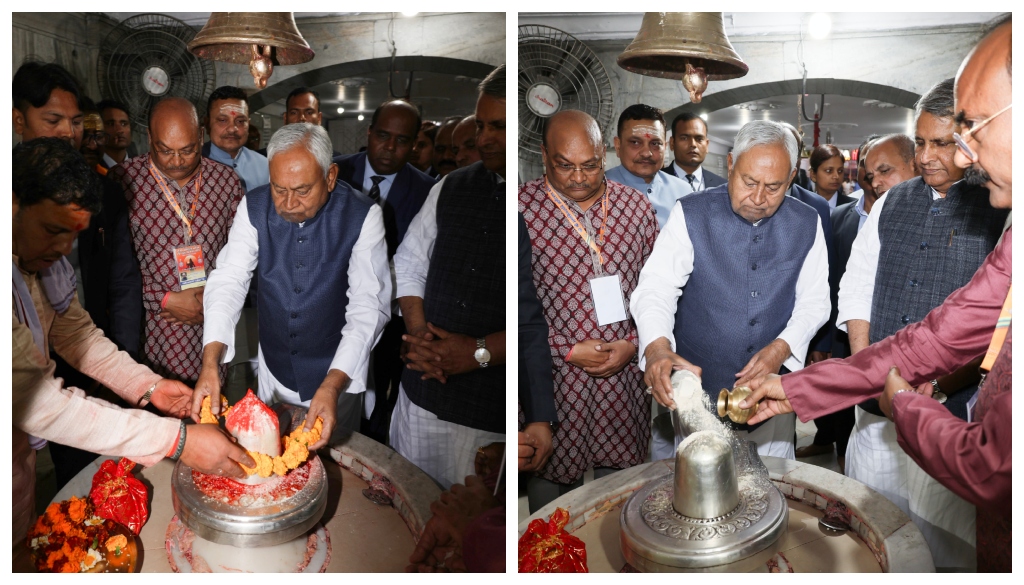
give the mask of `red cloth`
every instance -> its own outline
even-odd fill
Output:
[[[560,425],[553,435],[554,453],[548,465],[536,475],[560,483],[574,483],[591,467],[625,468],[641,464],[646,459],[650,437],[650,396],[644,392],[643,375],[634,360],[618,373],[608,378],[593,378],[582,369],[564,361],[575,343],[594,338],[610,341],[626,339],[637,345],[637,331],[629,312],[629,299],[638,282],[640,272],[652,250],[659,229],[653,208],[645,195],[624,185],[608,180],[606,241],[602,247],[605,273],[619,275],[627,317],[624,321],[599,327],[593,307],[589,280],[595,276],[590,250],[544,191],[544,178],[520,185],[518,210],[522,213],[532,243],[533,277],[549,328],[549,343],[553,360],[555,400]],[[566,202],[579,218],[587,217],[597,234],[604,214],[599,199],[583,214],[573,202]]]
[[[148,365],[157,373],[169,378],[190,381],[196,380],[201,370],[203,326],[172,325],[160,317],[161,302],[168,291],[180,291],[171,248],[184,245],[183,224],[150,172],[149,154],[127,160],[110,170],[110,177],[121,184],[128,200],[130,230],[143,281],[143,303],[146,319],[144,356]],[[193,228],[193,242],[202,246],[208,276],[216,265],[216,258],[225,243],[238,205],[244,193],[234,169],[203,157],[201,164],[201,185]],[[198,172],[185,186],[186,198],[182,210],[189,214],[199,176]],[[173,192],[178,184],[170,180],[168,185]]]
[[[1012,228],[975,274],[970,283],[950,295],[945,302],[920,321],[844,360],[828,360],[782,377],[786,394],[801,420],[806,421],[879,395],[889,368],[894,365],[900,368],[901,375],[914,386],[949,372],[986,352],[1011,283],[1012,269]],[[958,419],[935,401],[909,392],[895,398],[893,409],[899,443],[921,468],[950,490],[977,506],[978,571],[1010,570],[1011,531],[1012,411],[1012,325],[1004,344],[981,390],[972,424]]]
[[[90,497],[98,516],[115,521],[125,526],[135,535],[139,535],[149,516],[148,503],[148,488],[130,472],[137,464],[126,458],[121,458],[116,464],[111,460],[105,460],[93,478]]]

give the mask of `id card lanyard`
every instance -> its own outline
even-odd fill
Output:
[[[156,170],[151,160],[150,162],[150,173],[155,180],[171,206],[181,220],[184,226],[183,233],[186,245],[191,245],[193,237],[193,229],[192,224],[196,215],[196,209],[201,187],[202,175],[201,167],[196,183],[195,193],[188,217],[186,216],[178,202],[176,197],[172,194],[166,182],[160,172]]]
[[[595,274],[589,281],[595,314],[599,327],[625,320],[627,318],[619,274],[606,274],[603,267],[604,259],[601,247],[605,241],[605,231],[607,223],[607,201],[608,197],[607,182],[604,186],[605,191],[602,197],[602,221],[597,238],[593,237],[593,230],[589,222],[585,225],[571,211],[565,201],[554,193],[554,190],[545,177],[546,193],[588,247]]]
[[[973,410],[976,405],[980,389],[985,384],[986,378],[1003,346],[1012,318],[1012,283],[1002,308],[988,349],[980,367],[981,373],[981,379],[978,386],[978,390],[967,404],[968,423],[973,421]]]

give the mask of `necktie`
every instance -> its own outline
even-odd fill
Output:
[[[381,195],[380,190],[379,183],[383,181],[385,177],[376,175],[370,177],[373,184],[368,194],[369,197],[376,203],[381,204],[380,199]]]
[[[694,183],[695,176],[692,174],[687,174],[685,177],[687,181],[688,181],[691,188],[691,190],[695,190]]]
[[[374,175],[370,177],[373,184],[368,195],[374,202],[381,206],[383,213],[383,219],[385,227],[385,239],[388,251],[388,257],[391,258],[397,249],[397,227],[395,219],[394,209],[385,201],[381,201],[381,196],[379,183],[384,180],[383,176]]]

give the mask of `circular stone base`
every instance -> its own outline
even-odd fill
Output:
[[[736,508],[723,516],[711,519],[688,518],[675,511],[672,504],[673,474],[669,473],[638,490],[628,499],[620,515],[620,537],[622,553],[627,563],[642,572],[713,571],[764,550],[773,545],[784,532],[788,523],[788,507],[782,494],[765,475],[746,474],[739,477],[740,501]]]
[[[165,538],[165,547],[169,564],[173,571],[181,573],[202,572],[254,572],[265,573],[276,572],[321,573],[325,572],[331,559],[331,538],[326,528],[318,524],[311,532],[288,542],[266,547],[252,547],[238,548],[208,541],[199,537],[179,520],[178,516],[174,516],[169,524]]]

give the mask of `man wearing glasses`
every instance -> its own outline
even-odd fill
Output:
[[[920,467],[944,486],[976,506],[977,570],[1007,572],[1011,570],[1012,416],[1012,252],[1012,227],[964,288],[957,290],[922,320],[844,360],[829,360],[784,377],[772,376],[752,382],[753,395],[739,405],[745,408],[764,398],[751,422],[759,422],[775,415],[795,411],[805,421],[878,395],[880,386],[885,385],[878,403],[883,413],[895,422],[899,444]],[[959,148],[954,157],[955,164],[964,169],[967,182],[987,186],[992,207],[1008,210],[1012,205],[1012,117],[1006,114],[1011,107],[1011,22],[1009,14],[969,53],[956,77],[954,110],[957,122],[966,132],[952,134]],[[934,390],[929,381],[959,368],[982,354],[982,381],[976,398],[968,402],[968,421],[960,420],[931,397]]]
[[[533,280],[547,320],[553,365],[555,403],[560,423],[553,435],[554,452],[549,462],[528,481],[528,493],[531,512],[582,484],[584,471],[593,468],[596,478],[645,462],[650,438],[650,398],[643,390],[642,375],[636,365],[637,331],[628,311],[628,299],[636,286],[642,266],[653,249],[658,227],[654,208],[643,193],[604,177],[605,149],[597,122],[580,111],[563,111],[549,118],[542,147],[547,175],[519,187],[519,210],[525,221],[532,245]]]
[[[244,193],[240,182],[233,169],[201,156],[203,134],[194,105],[182,98],[167,98],[154,105],[149,114],[149,153],[129,159],[111,170],[109,176],[120,183],[128,200],[129,225],[142,276],[142,299],[146,319],[144,355],[147,365],[162,375],[194,385],[202,367],[203,295],[205,281],[226,241],[235,212]]]

